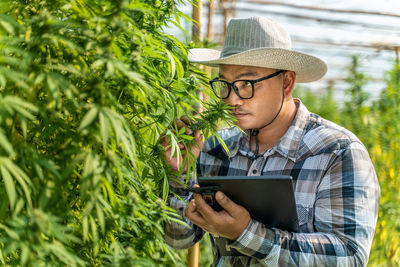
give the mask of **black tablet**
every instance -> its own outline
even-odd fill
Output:
[[[232,201],[246,208],[249,212],[252,218],[262,223],[268,227],[274,227],[292,232],[298,232],[298,221],[295,201],[293,189],[292,176],[277,175],[275,176],[227,176],[199,177],[198,182],[201,188],[210,188],[224,192]]]

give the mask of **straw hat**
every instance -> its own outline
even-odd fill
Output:
[[[212,49],[204,49],[198,48],[189,50],[188,59],[192,62],[217,67],[221,64],[227,64],[251,66],[289,70],[296,72],[296,82],[310,82],[315,81],[323,77],[327,70],[327,65],[319,58],[303,53],[291,50],[291,40],[287,31],[282,25],[271,19],[263,17],[252,17],[243,19],[231,19],[228,25],[224,44],[222,52]]]

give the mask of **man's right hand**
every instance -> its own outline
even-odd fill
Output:
[[[180,172],[180,171],[185,172],[188,166],[182,166],[183,158],[188,152],[191,152],[194,156],[197,159],[203,146],[203,137],[200,131],[196,130],[194,133],[190,128],[191,123],[190,119],[186,116],[182,116],[180,119],[176,119],[174,122],[178,131],[183,127],[185,127],[185,133],[188,135],[193,135],[195,141],[193,145],[186,145],[183,143],[178,143],[179,148],[181,152],[181,156],[179,158],[175,156],[176,157],[171,157],[172,153],[172,149],[171,142],[170,138],[165,135],[163,135],[160,141],[161,144],[164,148],[164,153],[167,161],[173,170]]]

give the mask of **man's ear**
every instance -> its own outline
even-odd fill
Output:
[[[285,74],[285,82],[284,87],[285,93],[285,97],[290,97],[291,99],[293,90],[295,83],[296,77],[296,73],[293,71],[285,71],[284,76]]]

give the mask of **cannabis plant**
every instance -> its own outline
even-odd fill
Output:
[[[1,1],[0,28],[0,259],[2,265],[57,266],[154,266],[183,264],[181,259],[163,240],[163,223],[167,220],[177,220],[175,213],[165,203],[170,172],[166,166],[162,148],[158,142],[161,134],[170,134],[178,154],[177,143],[183,141],[190,142],[191,138],[169,126],[181,114],[189,114],[193,120],[199,122],[206,135],[215,134],[216,121],[222,116],[229,117],[224,106],[217,102],[210,102],[204,115],[195,115],[199,107],[198,91],[205,86],[206,75],[187,63],[187,46],[162,30],[170,23],[178,24],[184,15],[178,11],[174,0],[62,0],[58,1],[26,0]],[[192,158],[186,160],[190,166],[194,164]]]

